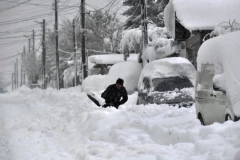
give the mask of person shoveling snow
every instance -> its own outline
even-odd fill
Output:
[[[107,88],[101,95],[102,98],[105,99],[105,104],[103,105],[101,105],[99,101],[96,98],[95,94],[91,94],[89,93],[87,94],[90,99],[98,106],[101,106],[105,108],[108,107],[112,106],[118,109],[118,107],[128,101],[128,95],[126,89],[123,85],[124,84],[124,80],[120,78],[118,78],[116,82],[116,84],[109,85]]]

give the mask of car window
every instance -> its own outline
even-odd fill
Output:
[[[213,85],[212,80],[215,73],[214,65],[212,64],[202,64],[202,68],[200,72],[197,73],[197,86],[202,89],[212,89]]]
[[[149,90],[151,86],[150,85],[150,81],[148,77],[144,77],[143,79],[144,89],[145,89]]]
[[[193,86],[190,80],[186,77],[176,76],[177,77],[160,78],[156,78],[152,80],[154,89],[153,91],[157,91],[161,92],[168,91],[172,91],[176,89],[176,88],[180,90],[180,89],[193,87]]]

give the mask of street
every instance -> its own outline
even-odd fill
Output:
[[[239,148],[240,122],[236,122],[228,121],[223,124],[215,123],[209,126],[201,126],[199,120],[196,120],[195,107],[189,108],[179,108],[166,105],[160,105],[150,104],[145,106],[141,105],[135,105],[136,101],[137,93],[129,96],[129,101],[118,109],[112,108],[100,108],[88,99],[85,93],[81,91],[81,87],[70,88],[58,91],[54,89],[41,90],[36,88],[32,90],[26,87],[22,87],[12,92],[0,95],[0,159],[6,160],[11,159],[24,160],[28,159],[35,160],[77,160],[82,159],[91,160],[102,159],[121,160],[125,159],[132,160],[177,160],[210,160],[215,159],[228,160],[232,160]]]

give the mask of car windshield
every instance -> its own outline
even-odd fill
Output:
[[[183,77],[177,76],[176,77],[160,78],[156,78],[152,80],[153,84],[154,91],[164,92],[165,91],[172,91],[176,89],[176,88],[180,90],[181,89],[186,88],[193,87],[192,83],[190,81],[187,77]]]

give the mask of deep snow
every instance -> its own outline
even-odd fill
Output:
[[[127,104],[120,106],[119,110],[112,108],[98,108],[87,98],[86,94],[82,92],[80,87],[65,89],[59,91],[52,89],[43,90],[37,89],[31,90],[25,87],[23,87],[15,91],[5,94],[0,95],[0,159],[3,160],[87,160],[103,160],[107,159],[114,160],[232,160],[237,152],[240,148],[240,122],[233,122],[229,121],[223,124],[215,123],[209,126],[201,126],[195,115],[195,108],[183,108],[179,109],[165,105],[135,105],[137,94],[131,95]]]

